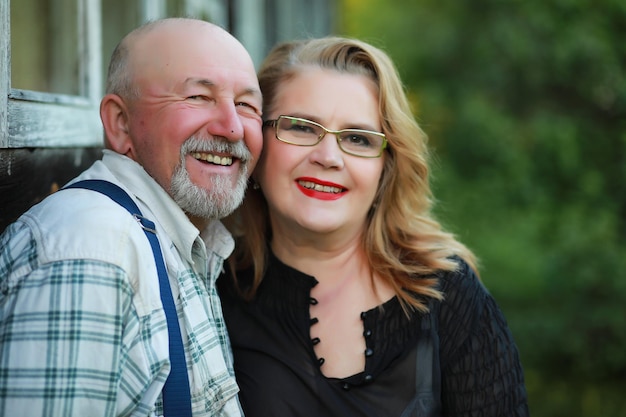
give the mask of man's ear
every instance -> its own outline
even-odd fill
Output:
[[[133,145],[130,137],[129,130],[128,109],[126,104],[122,98],[115,94],[107,94],[102,100],[100,104],[100,115],[105,134],[105,146],[110,149],[118,153],[132,157],[133,151]]]

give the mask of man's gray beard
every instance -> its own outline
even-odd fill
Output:
[[[248,163],[252,156],[243,141],[231,142],[223,138],[201,139],[192,136],[181,146],[181,159],[173,174],[170,193],[177,204],[188,214],[205,219],[220,219],[232,213],[242,202],[247,185],[248,175]],[[210,189],[204,189],[193,184],[186,169],[185,157],[190,151],[227,153],[240,160],[239,176],[234,187],[232,185],[232,178],[227,175],[213,175],[210,179]]]

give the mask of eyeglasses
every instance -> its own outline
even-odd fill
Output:
[[[264,127],[268,126],[275,127],[275,135],[277,139],[285,143],[300,146],[314,146],[321,142],[326,134],[335,134],[338,145],[343,152],[354,156],[368,158],[375,158],[380,157],[387,144],[386,136],[383,133],[365,130],[357,129],[330,130],[315,122],[301,118],[281,115],[276,119],[268,120],[263,123]]]

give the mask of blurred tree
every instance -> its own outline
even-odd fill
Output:
[[[341,33],[364,39],[386,50],[395,61],[413,100],[416,116],[429,135],[435,156],[434,185],[440,219],[476,251],[482,262],[482,277],[505,311],[518,342],[525,365],[532,412],[535,417],[562,416],[609,417],[626,415],[626,328],[626,41],[626,3],[622,0],[552,0],[544,2],[521,0],[475,0],[469,3],[450,0],[343,0]]]

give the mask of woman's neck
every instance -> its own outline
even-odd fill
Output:
[[[282,262],[302,272],[316,277],[320,282],[324,280],[326,276],[331,275],[336,277],[339,271],[353,271],[369,268],[360,236],[355,236],[350,239],[333,239],[328,236],[305,237],[301,235],[295,236],[289,236],[284,235],[274,235],[271,244],[272,251]]]
[[[313,290],[315,296],[321,300],[327,298],[332,299],[336,297],[344,298],[345,292],[353,292],[362,296],[365,303],[362,307],[372,307],[386,301],[395,295],[393,288],[384,280],[372,271],[362,244],[361,236],[356,236],[352,239],[340,241],[325,239],[319,235],[316,239],[305,240],[300,236],[295,240],[283,235],[274,237],[271,243],[272,251],[282,262],[304,273],[314,277],[319,283]],[[355,285],[360,289],[355,292]]]

